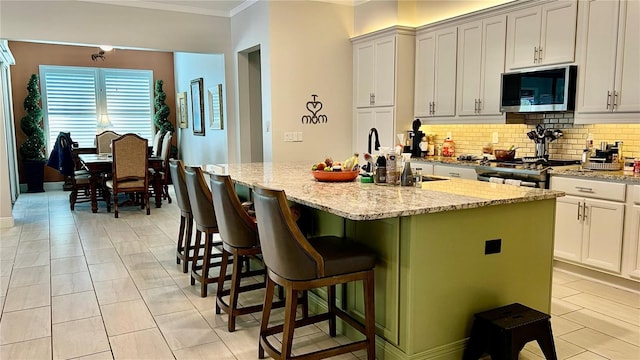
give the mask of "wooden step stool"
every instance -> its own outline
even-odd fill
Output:
[[[557,360],[549,315],[530,308],[518,303],[509,305],[475,314],[470,339],[464,354],[464,360],[476,360],[485,352],[491,355],[492,360],[507,359],[517,360],[519,353],[526,343],[533,340],[537,341],[546,358],[550,360]]]

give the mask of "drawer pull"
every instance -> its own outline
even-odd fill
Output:
[[[452,177],[460,177],[460,174],[458,173],[453,172],[449,172],[449,175]]]
[[[576,186],[575,188],[580,192],[594,193],[593,189],[592,188],[582,187]]]
[[[581,217],[581,213],[580,211],[581,207],[581,203],[579,202],[578,201],[577,212],[577,220],[580,221]]]

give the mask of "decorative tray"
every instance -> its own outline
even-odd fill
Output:
[[[586,162],[583,166],[584,169],[595,170],[614,171],[621,170],[623,164],[618,162],[614,163],[591,162]]]
[[[317,181],[326,182],[346,182],[353,181],[359,174],[359,170],[349,171],[320,171],[316,170],[311,172]]]

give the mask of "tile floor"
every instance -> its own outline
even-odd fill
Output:
[[[151,217],[134,207],[121,208],[120,219],[103,211],[93,215],[88,204],[78,204],[74,213],[69,210],[67,193],[60,190],[37,194],[22,194],[14,208],[15,227],[0,230],[0,359],[229,359],[256,359],[259,314],[241,316],[235,333],[226,332],[226,316],[215,314],[213,296],[201,299],[197,286],[189,286],[189,276],[181,272],[174,255],[179,213],[176,204],[166,204],[160,209],[153,208]],[[552,323],[559,359],[640,359],[640,294],[611,287],[556,270],[553,284]],[[343,338],[329,338],[323,326],[308,326],[297,334],[293,352],[306,352]],[[542,359],[542,352],[533,341],[521,352],[520,359]],[[261,294],[240,298],[243,303],[260,302]],[[363,358],[362,352],[340,357],[346,359]],[[214,294],[215,286],[210,284],[209,294]]]

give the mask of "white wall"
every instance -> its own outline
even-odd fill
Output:
[[[327,155],[341,161],[352,155],[351,149],[353,109],[352,94],[352,48],[350,37],[353,30],[353,7],[313,1],[297,2],[270,2],[271,55],[272,103],[273,133],[273,158],[277,161],[308,161],[310,165],[324,159]],[[313,124],[302,124],[302,115],[311,115],[306,106],[307,102],[312,100],[312,94],[318,95],[317,101],[321,102],[323,107],[318,114],[326,115],[328,119],[327,123]],[[284,132],[303,132],[303,142],[283,142]]]
[[[228,163],[227,128],[227,122],[226,107],[223,106],[223,130],[217,130],[211,129],[209,123],[211,117],[208,93],[208,89],[223,83],[223,102],[226,95],[224,56],[220,54],[208,54],[174,53],[174,72],[176,92],[187,92],[188,116],[188,128],[183,129],[177,128],[179,143],[179,157],[187,164],[196,165],[222,163]],[[190,81],[202,77],[203,79],[203,90],[205,115],[204,124],[205,136],[197,136],[193,134],[193,115],[191,107]]]
[[[236,128],[229,128],[229,142],[237,144],[236,148],[240,149],[242,156],[238,151],[236,159],[230,157],[230,161],[245,162],[250,158],[251,148],[247,139],[251,137],[250,120],[250,109],[248,101],[249,93],[240,94],[238,81],[248,81],[248,78],[238,78],[239,75],[248,75],[237,71],[238,67],[248,66],[247,58],[239,53],[259,48],[261,53],[262,85],[263,155],[264,161],[272,161],[271,122],[272,124],[271,109],[271,74],[269,70],[271,66],[269,32],[270,32],[269,3],[265,1],[259,1],[231,18],[232,52],[230,56],[233,65],[234,75],[231,79],[234,85],[235,97],[238,101],[232,104],[238,119]]]

